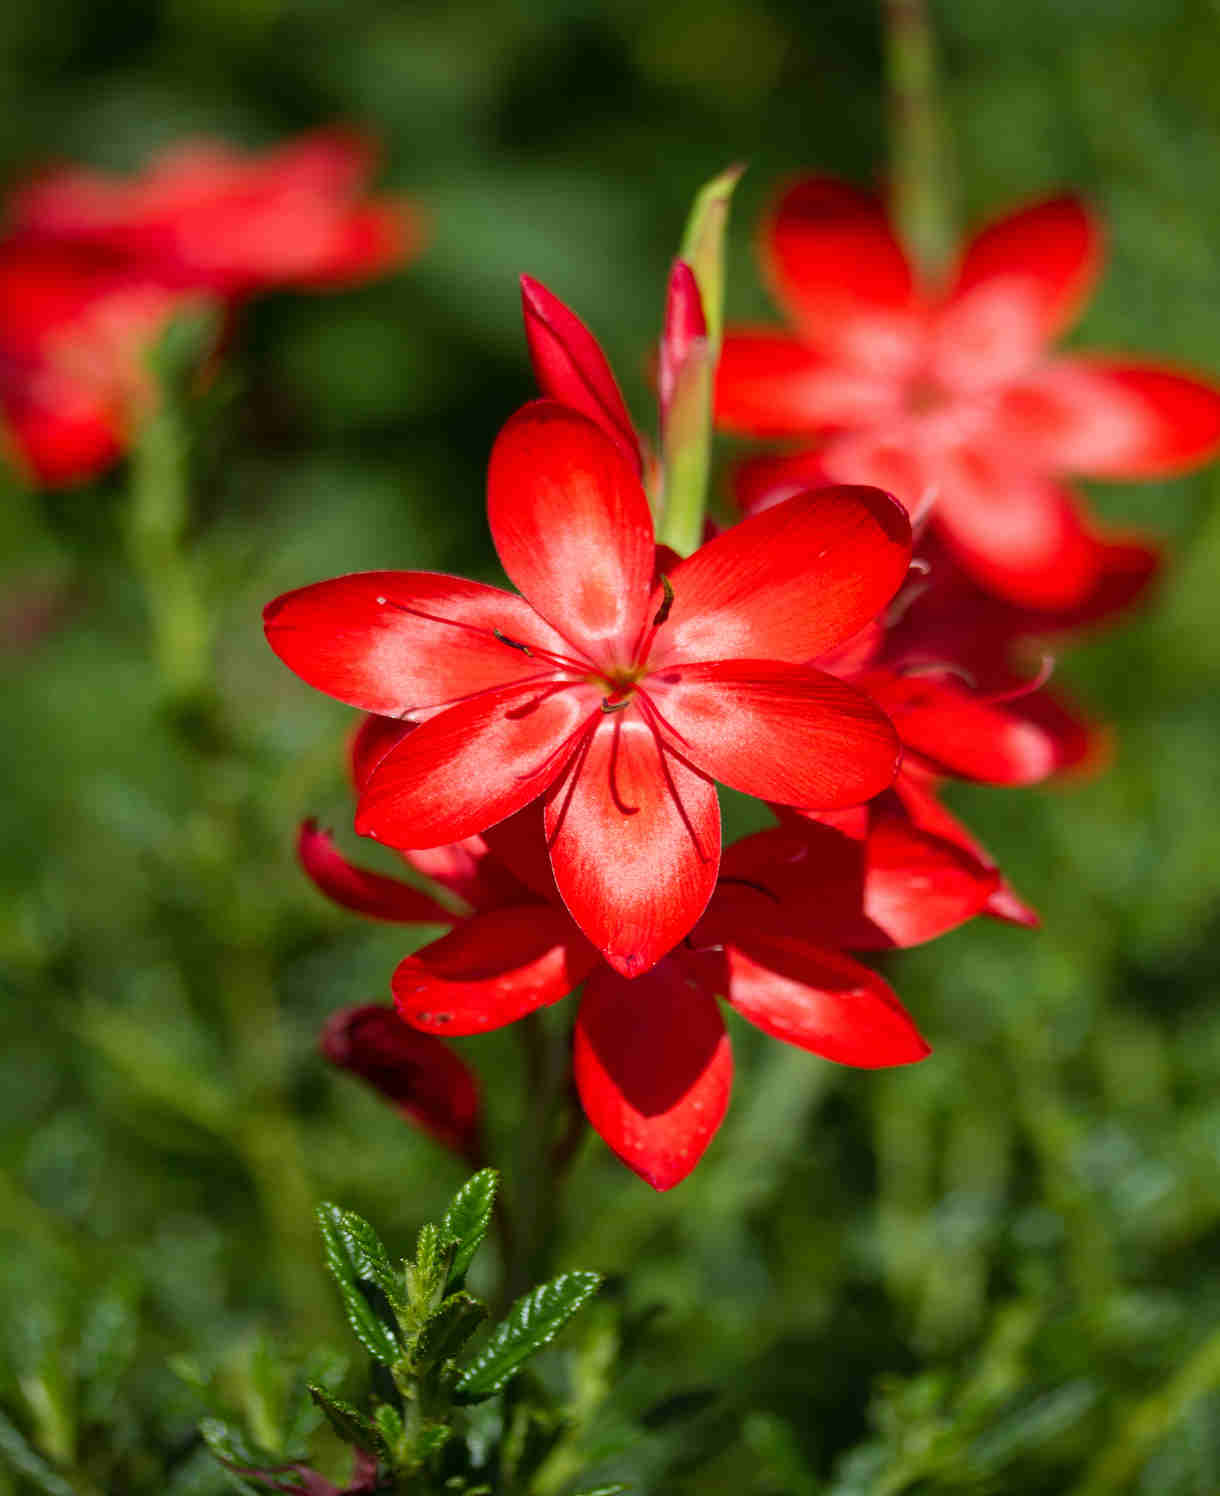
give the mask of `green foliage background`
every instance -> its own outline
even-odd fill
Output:
[[[0,661],[0,1282],[0,1493],[56,1489],[28,1471],[31,1449],[68,1472],[66,1490],[212,1494],[227,1487],[193,1435],[208,1375],[275,1439],[265,1337],[289,1350],[345,1341],[311,1222],[318,1198],[343,1200],[404,1246],[461,1182],[460,1166],[316,1056],[316,1031],[333,1008],[384,994],[404,937],[326,907],[293,866],[292,834],[306,813],[348,825],[341,759],[350,714],[297,683],[263,645],[258,609],[280,590],[344,570],[397,565],[495,574],[481,515],[483,462],[499,423],[531,394],[514,275],[527,269],[572,303],[601,336],[641,418],[665,271],[693,189],[731,158],[749,160],[732,232],[730,315],[767,315],[750,249],[752,225],[780,174],[805,164],[869,179],[885,167],[880,35],[872,6],[854,0],[396,4],[373,0],[42,0],[0,13],[0,170],[13,175],[50,156],[128,167],[184,132],[214,131],[254,145],[339,117],[366,125],[385,142],[385,181],[417,198],[431,222],[427,253],[398,277],[347,295],[271,298],[248,312],[222,410],[193,459],[190,553],[204,580],[226,736],[166,713],[141,589],[122,553],[128,472],[70,494],[4,493],[4,651]],[[1200,1496],[1220,1490],[1220,1012],[1219,907],[1220,511],[1211,472],[1170,483],[1096,489],[1101,513],[1163,534],[1174,560],[1153,607],[1065,660],[1060,673],[1119,732],[1115,767],[1092,782],[1033,792],[963,791],[957,801],[1046,920],[1039,934],[979,922],[891,966],[936,1054],[919,1069],[874,1075],[840,1070],[733,1025],[739,1068],[730,1120],[689,1183],[658,1198],[591,1140],[579,1154],[554,1242],[554,1264],[624,1274],[629,1305],[665,1304],[615,1393],[608,1427],[643,1428],[595,1471],[652,1493],[1120,1492]],[[936,7],[964,222],[1062,184],[1089,192],[1111,224],[1111,268],[1076,337],[1220,370],[1220,15],[1210,0],[942,0]],[[461,1044],[485,1077],[493,1132],[510,1138],[524,1102],[512,1032]],[[30,639],[22,621],[49,596],[47,627]]]

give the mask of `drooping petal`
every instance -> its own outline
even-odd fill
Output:
[[[579,318],[544,286],[528,275],[520,276],[525,332],[536,379],[543,395],[580,412],[598,424],[625,453],[640,473],[643,467],[638,438],[609,363],[593,335]]]
[[[486,829],[484,839],[494,858],[504,866],[518,882],[538,897],[553,903],[560,902],[550,858],[544,822],[544,806],[540,798],[527,804],[522,810]]]
[[[553,667],[532,651],[564,651],[569,647],[519,596],[483,584],[427,572],[367,572],[316,583],[278,597],[263,611],[267,639],[281,660],[310,685],[353,706],[372,713],[400,716],[449,703],[475,693],[552,672]]]
[[[864,339],[907,332],[915,302],[914,278],[908,261],[877,196],[824,175],[801,178],[786,189],[762,230],[762,258],[775,296],[800,326],[803,336],[817,347],[849,347],[863,359],[868,350]]]
[[[898,737],[888,717],[864,693],[820,670],[768,661],[728,660],[678,666],[646,681],[649,694],[684,755],[704,773],[744,793],[781,803],[823,808],[846,807],[872,798],[892,782],[902,753]]]
[[[982,283],[1003,279],[1021,284],[1033,295],[1037,324],[1042,336],[1048,340],[1068,325],[1091,292],[1102,263],[1103,239],[1100,224],[1084,203],[1068,195],[1038,201],[986,225],[965,247],[950,296],[957,299]]]
[[[370,1004],[340,1010],[327,1021],[319,1043],[324,1056],[332,1065],[355,1073],[411,1121],[435,1137],[439,1142],[476,1164],[480,1154],[480,1099],[476,1077],[462,1059],[440,1040],[407,1026],[388,1005]]]
[[[1018,445],[1028,460],[1054,471],[1113,478],[1149,478],[1186,471],[1211,459],[1220,449],[1220,385],[1155,365],[1091,356],[1075,356],[1045,362],[1004,391],[995,417],[1006,438]]]
[[[716,375],[715,416],[720,428],[761,439],[813,435],[842,427],[877,422],[894,415],[900,407],[901,388],[896,381],[866,365],[850,366],[784,331],[732,329],[725,336]]]
[[[493,539],[505,570],[530,603],[584,655],[603,668],[631,665],[633,649],[646,620],[654,568],[655,544],[651,514],[639,478],[621,451],[594,422],[552,401],[542,399],[524,407],[505,424],[492,450],[488,478],[488,517]]]
[[[462,840],[508,817],[539,795],[564,768],[571,738],[600,699],[592,687],[526,683],[479,695],[428,719],[380,761],[359,802],[355,829],[393,846],[425,848]]]
[[[1063,485],[1044,475],[994,462],[977,453],[967,462],[964,454],[950,480],[944,483],[933,511],[933,521],[965,569],[987,589],[1012,602],[1033,608],[1066,609],[1086,598],[1096,584],[1103,547],[1084,522],[1074,495]]]
[[[298,833],[297,850],[300,865],[319,891],[338,905],[367,917],[399,923],[452,924],[455,916],[426,894],[398,879],[356,866],[345,859],[334,845],[332,837],[311,819],[303,822]]]
[[[597,963],[597,956],[562,910],[532,902],[479,913],[446,936],[403,959],[393,975],[392,987],[398,1012],[413,1027],[430,1033],[459,1035],[479,1033],[504,1026],[538,1008],[556,1002],[571,992]]]
[[[674,1187],[694,1168],[721,1123],[728,1103],[732,1077],[732,1051],[713,995],[689,984],[677,960],[665,960],[645,975],[628,982],[602,966],[590,978],[583,994],[574,1035],[574,1076],[582,1104],[592,1126],[623,1162],[659,1192]]]
[[[606,715],[571,761],[567,772],[547,794],[545,817],[552,864],[560,893],[573,918],[611,966],[627,977],[638,977],[681,941],[702,912],[715,884],[720,848],[719,806],[713,783],[662,747],[635,704],[625,710]]]
[[[799,663],[812,659],[853,636],[889,602],[907,574],[912,536],[906,512],[896,501],[875,488],[839,487],[803,493],[754,515],[703,545],[668,574],[674,598],[667,622],[660,628],[650,654],[650,669],[658,672],[673,664],[722,659],[767,659]]]
[[[857,683],[878,701],[893,722],[904,744],[947,773],[988,783],[1017,785],[1036,783],[1055,771],[1058,758],[1054,741],[1032,721],[982,700],[959,684],[929,675],[874,671]]]
[[[743,1017],[775,1037],[842,1064],[871,1068],[913,1063],[926,1057],[931,1051],[895,994],[879,976],[841,953],[823,949],[795,937],[769,935],[728,947],[728,1000]]]

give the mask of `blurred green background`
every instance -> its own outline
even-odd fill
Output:
[[[30,1459],[50,1460],[74,1491],[213,1493],[229,1488],[192,1433],[212,1371],[230,1405],[272,1423],[257,1371],[267,1343],[297,1351],[346,1341],[310,1223],[313,1201],[331,1196],[365,1213],[401,1248],[461,1180],[461,1166],[316,1055],[319,1024],[335,1007],[384,995],[405,936],[330,909],[295,869],[291,843],[300,817],[319,813],[352,853],[341,749],[352,714],[300,685],[265,649],[258,611],[278,591],[351,568],[428,567],[495,576],[481,512],[483,463],[497,427],[531,392],[514,276],[527,269],[572,304],[601,337],[641,420],[665,274],[693,189],[730,159],[748,160],[731,237],[730,316],[768,314],[750,249],[754,223],[779,175],[803,164],[870,180],[885,168],[879,20],[861,0],[390,4],[377,0],[39,0],[0,12],[0,171],[11,177],[50,157],[127,169],[184,133],[213,132],[256,146],[338,118],[364,125],[385,143],[384,181],[417,199],[431,223],[427,252],[400,275],[347,295],[270,298],[253,306],[191,466],[190,555],[205,588],[224,734],[166,713],[142,591],[123,554],[129,470],[72,493],[5,492],[0,713],[0,1275],[0,1493],[52,1490]],[[625,1303],[665,1305],[615,1392],[599,1474],[650,1492],[860,1496],[910,1490],[1213,1496],[1220,1488],[1220,899],[1220,652],[1220,509],[1213,472],[1170,483],[1095,489],[1100,513],[1162,534],[1173,562],[1153,603],[1124,628],[1075,650],[1059,672],[1119,734],[1115,766],[1096,781],[1031,792],[965,791],[955,799],[1046,922],[1040,934],[979,922],[890,966],[936,1053],[924,1066],[887,1075],[847,1072],[732,1025],[739,1063],[732,1113],[694,1177],[660,1198],[588,1141],[568,1186],[555,1262],[625,1274]],[[1111,266],[1076,339],[1220,370],[1220,12],[1213,0],[944,0],[935,7],[963,222],[1065,184],[1092,195],[1111,224]],[[522,1112],[521,1072],[511,1031],[460,1045],[485,1077],[492,1128],[509,1137]]]

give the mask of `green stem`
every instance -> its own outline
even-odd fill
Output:
[[[949,263],[955,245],[949,160],[938,97],[935,42],[926,0],[883,0],[885,28],[885,51],[890,113],[890,160],[895,216],[900,235],[917,266],[930,280],[938,277]]]

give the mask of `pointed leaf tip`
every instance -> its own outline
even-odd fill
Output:
[[[455,1244],[447,1285],[449,1290],[459,1287],[479,1246],[485,1237],[491,1223],[499,1181],[498,1171],[486,1167],[472,1176],[460,1189],[448,1207],[440,1223],[441,1232]]]
[[[536,1288],[515,1302],[504,1320],[496,1327],[485,1347],[463,1371],[455,1389],[456,1400],[469,1403],[482,1401],[499,1391],[531,1356],[548,1344],[600,1286],[603,1277],[596,1272],[580,1270],[564,1274]]]

